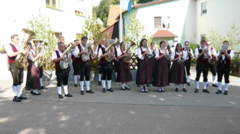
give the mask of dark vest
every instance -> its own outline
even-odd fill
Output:
[[[218,61],[218,65],[223,64],[229,67],[231,64],[231,60],[229,59],[225,56],[225,57],[224,61],[221,56],[220,59]],[[227,53],[230,54],[231,50],[227,50]]]
[[[204,55],[203,55],[197,58],[197,64],[208,64],[209,62],[209,60],[204,58]],[[198,46],[198,50],[199,54],[202,53],[202,48],[201,50]]]
[[[11,57],[8,56],[8,63],[16,64],[15,60],[17,56]],[[18,52],[18,51],[14,45],[10,43],[9,45],[12,47],[13,52]]]
[[[104,57],[100,59],[100,64],[101,66],[105,64],[107,61],[106,62],[105,57]],[[107,53],[105,52],[105,48],[101,47],[102,54],[103,54]]]
[[[59,61],[55,63],[55,69],[57,70],[61,69],[59,63],[61,62]],[[60,55],[58,51],[56,50],[55,52],[57,56],[57,58],[60,58]]]

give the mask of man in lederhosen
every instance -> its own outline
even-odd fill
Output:
[[[8,45],[6,47],[6,51],[8,58],[8,63],[10,68],[9,68],[12,75],[13,81],[12,89],[13,97],[13,101],[16,102],[21,102],[22,99],[27,99],[27,98],[22,96],[21,94],[22,90],[21,89],[21,85],[23,81],[23,68],[21,68],[17,67],[15,60],[18,55],[22,54],[26,54],[26,52],[24,51],[20,51],[20,46],[18,45],[19,41],[19,38],[17,34],[13,34],[11,37],[11,41],[13,41]]]
[[[218,76],[218,89],[216,93],[217,94],[221,94],[222,92],[222,78],[224,75],[225,80],[224,95],[228,95],[228,89],[230,81],[229,82],[229,77],[230,71],[231,61],[234,55],[234,51],[228,48],[229,44],[229,42],[228,41],[224,41],[222,47],[222,49],[218,52],[217,56],[218,62],[217,68],[218,74],[217,72]]]
[[[101,77],[102,81],[103,93],[107,92],[106,91],[106,79],[107,81],[107,91],[111,92],[115,92],[114,91],[111,87],[112,77],[112,61],[107,61],[105,57],[111,55],[110,53],[106,52],[106,48],[108,47],[109,43],[108,41],[104,43],[104,46],[103,44],[100,50],[99,49],[98,58],[100,59],[100,63],[102,72],[102,79]],[[115,57],[114,55],[114,59],[116,59]],[[114,49],[112,48],[111,48],[109,49]]]
[[[209,59],[210,61],[211,55],[210,57],[211,54],[207,47],[207,43],[206,40],[201,40],[201,46],[195,49],[196,58],[197,58],[196,72],[195,85],[196,83],[195,93],[198,93],[199,91],[199,81],[202,71],[203,73],[203,92],[208,93],[210,93],[208,89],[207,88],[207,84],[208,80],[207,75],[208,77]]]
[[[195,56],[194,55],[192,49],[191,50],[189,41],[185,41],[184,45],[183,52],[186,53],[185,65],[187,76],[186,75],[187,79],[187,85],[190,86],[190,72],[191,62],[191,58]]]
[[[72,53],[72,64],[74,72],[73,73],[74,83],[74,87],[77,87],[78,79],[80,79],[80,76],[77,64],[75,60],[74,51]],[[78,40],[74,40],[74,44],[76,47],[79,43],[79,41]]]
[[[214,47],[210,45],[212,44],[211,43],[209,40],[207,43],[207,46],[211,54],[211,59],[209,65],[210,70],[212,74],[212,85],[213,87],[217,87],[216,82],[216,51]]]
[[[85,77],[86,87],[86,93],[91,93],[91,94],[95,93],[90,89],[90,79],[91,61],[91,55],[89,55],[88,54],[88,52],[89,49],[92,53],[92,50],[90,46],[87,46],[87,42],[88,38],[85,36],[84,35],[81,39],[81,43],[77,45],[74,51],[73,52],[75,57],[75,61],[78,67],[79,72],[80,76],[80,94],[83,95],[84,95],[84,79]],[[83,55],[88,55],[88,57],[88,60],[87,58],[85,62],[83,59]]]
[[[70,67],[69,69],[69,65],[68,63],[68,68],[66,69],[62,69],[60,66],[60,62],[61,60],[66,62],[70,62],[68,61],[71,60],[71,56],[67,55],[63,56],[62,55],[66,48],[66,47],[63,42],[59,42],[58,45],[58,50],[54,51],[52,55],[52,60],[55,64],[56,73],[57,79],[57,89],[59,96],[60,99],[63,99],[62,90],[62,86],[63,84],[64,94],[65,92],[65,97],[71,97],[73,96],[69,93],[68,92],[68,79],[69,73]]]

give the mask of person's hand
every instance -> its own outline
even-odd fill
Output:
[[[38,54],[37,57],[41,58],[43,56],[40,54]]]
[[[64,57],[60,57],[59,59],[64,61],[66,58]]]
[[[21,52],[20,50],[21,54],[26,55],[27,52],[22,50]]]

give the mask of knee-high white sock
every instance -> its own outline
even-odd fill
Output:
[[[68,86],[67,85],[63,85],[65,95],[69,94],[68,93]]]
[[[62,95],[62,91],[61,88],[63,87],[59,86],[57,88],[58,94]]]
[[[228,91],[229,83],[225,83],[225,87],[224,90],[227,91]]]
[[[77,84],[78,78],[78,76],[76,75],[74,75],[74,84]]]
[[[80,75],[77,75],[77,80],[80,80]]]
[[[17,96],[17,86],[12,86],[12,89],[13,97],[16,96]]]
[[[218,90],[222,90],[222,82],[218,82]]]
[[[212,80],[213,82],[211,83],[216,84],[216,76],[212,76]]]
[[[90,81],[85,81],[86,86],[86,90],[89,91],[90,89]]]
[[[17,97],[20,97],[22,92],[21,87],[21,85],[17,85]]]
[[[187,75],[187,82],[190,82],[190,75]]]
[[[43,85],[42,78],[40,78],[40,85],[42,88]]]
[[[84,91],[84,81],[80,81],[80,90],[83,91]]]
[[[98,76],[98,81],[101,81],[102,74],[99,73]]]
[[[107,85],[109,90],[111,87],[111,80],[107,80]]]
[[[102,87],[105,88],[106,88],[106,80],[102,80],[101,83],[102,81]]]
[[[203,82],[203,89],[207,89],[207,82]]]
[[[117,72],[115,72],[115,78],[117,78]]]
[[[122,83],[122,86],[120,87],[125,88],[125,83]]]
[[[183,84],[183,88],[186,88],[186,84]]]
[[[198,90],[199,88],[199,81],[195,81],[195,85]]]

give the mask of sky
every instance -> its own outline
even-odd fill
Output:
[[[98,6],[101,0],[93,0],[93,6]]]

